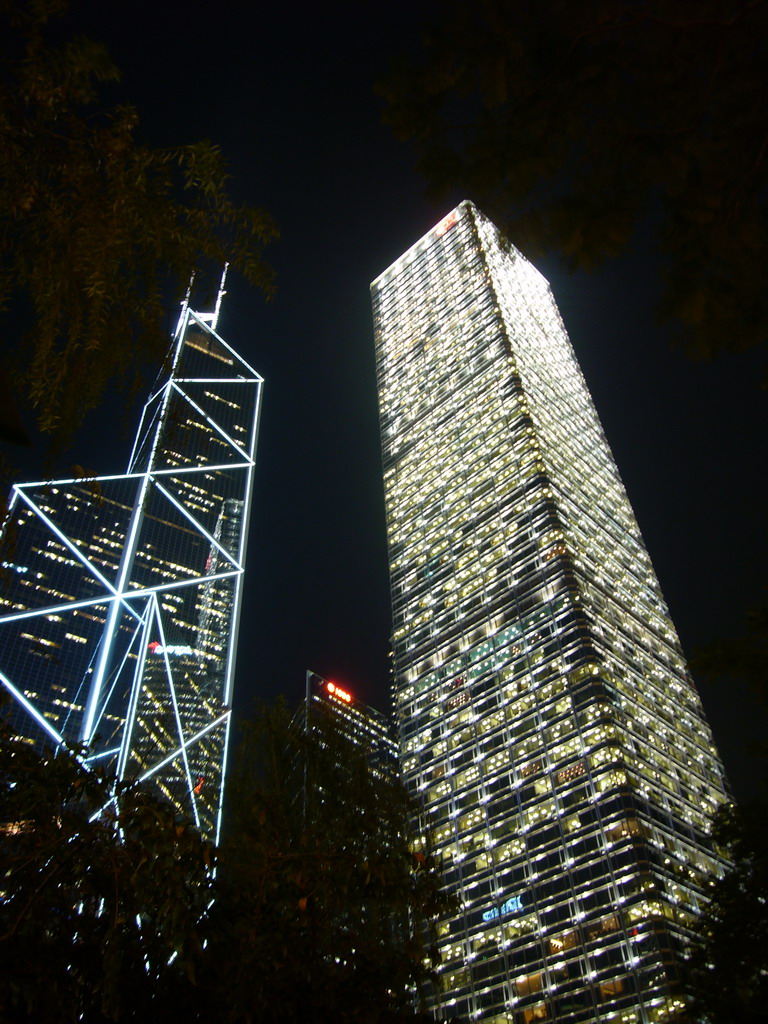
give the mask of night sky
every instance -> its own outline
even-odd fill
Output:
[[[237,678],[236,709],[246,714],[255,699],[283,693],[293,702],[303,693],[305,669],[312,668],[376,706],[388,708],[389,599],[369,283],[465,195],[430,205],[410,151],[384,126],[373,83],[397,54],[418,44],[420,18],[440,4],[333,5],[247,4],[224,0],[194,9],[169,1],[74,2],[70,20],[80,31],[105,42],[124,76],[113,97],[138,106],[142,138],[158,146],[213,139],[229,160],[236,197],[270,210],[282,234],[267,254],[277,273],[277,295],[269,304],[232,274],[218,330],[266,378]],[[538,266],[550,282],[619,466],[686,652],[711,639],[738,632],[745,610],[763,600],[765,479],[763,443],[768,397],[758,386],[754,358],[737,356],[695,365],[673,348],[651,312],[657,295],[655,260],[640,240],[631,256],[595,275],[567,275],[554,258]],[[752,793],[754,771],[747,746],[762,735],[762,714],[743,690],[701,686],[703,700],[738,796]],[[123,470],[131,442],[110,414],[95,414],[68,459],[102,473]]]

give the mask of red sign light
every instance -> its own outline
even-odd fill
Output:
[[[457,223],[457,216],[455,211],[452,211],[438,226],[435,233],[439,236],[442,236],[448,230]]]
[[[326,685],[327,692],[334,697],[346,703],[351,703],[353,696],[332,682],[327,682]]]

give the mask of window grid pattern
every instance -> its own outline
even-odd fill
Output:
[[[120,777],[148,779],[211,839],[218,837],[231,706],[231,691],[262,379],[216,332],[215,314],[197,313],[184,306],[171,353],[171,369],[147,401],[127,472],[121,475],[52,481],[16,486],[2,537],[5,584],[0,599],[0,680],[13,697],[13,728],[34,743],[85,745],[85,761],[99,761]]]
[[[707,840],[711,813],[725,798],[722,767],[623,486],[547,283],[471,204],[464,202],[372,285],[393,612],[394,691],[405,781],[423,802],[431,843],[461,904],[458,914],[439,923],[442,964],[432,1003],[445,1014],[491,1021],[662,1021],[678,1015],[685,1003],[679,965],[709,878],[723,870]]]

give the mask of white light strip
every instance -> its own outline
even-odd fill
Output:
[[[142,615],[138,620],[135,627],[133,635],[124,653],[122,661],[119,667],[113,674],[113,680],[106,695],[101,702],[101,708],[98,712],[95,721],[94,732],[98,730],[98,726],[104,715],[117,685],[121,678],[137,637],[144,634],[147,616],[150,608],[149,600],[145,609]]]
[[[185,377],[173,377],[174,382],[178,384],[187,384],[185,383],[219,385],[224,384],[251,387],[255,384],[263,383],[263,379],[256,374],[253,378],[238,377],[228,378]]]
[[[84,600],[57,605],[21,612],[14,612],[0,617],[0,628],[7,623],[42,616],[46,616],[69,612],[76,609],[98,605],[107,605],[110,601],[114,600],[114,596],[110,594]]]
[[[122,600],[124,604],[133,599],[140,599],[152,593],[162,594],[167,591],[196,586],[200,587],[210,582],[235,576],[242,575],[243,569],[233,569],[205,576],[193,576],[188,579],[145,587],[135,589],[123,595]]]
[[[152,415],[148,416],[149,409],[170,385],[170,381],[166,381],[158,391],[151,395],[144,405],[130,457],[128,463],[128,472],[130,473],[135,460],[144,444],[151,436],[158,416],[162,415],[163,403],[156,405]],[[145,419],[149,421],[145,429]]]
[[[173,384],[174,389],[198,414],[216,432],[241,456],[247,456],[247,454],[241,446],[218,424],[174,381]]]
[[[189,310],[190,318],[200,325],[204,331],[209,333],[233,356],[235,361],[240,365],[246,368],[254,377],[258,376],[257,372],[222,338],[196,313],[191,310]]]
[[[172,467],[156,468],[152,470],[153,477],[201,474],[209,474],[215,472],[236,470],[237,469],[244,469],[253,464],[253,460],[246,454],[245,461],[216,464],[206,464],[190,467]],[[245,455],[242,451],[238,454]]]
[[[180,742],[180,746],[189,792],[190,801],[196,825],[199,830],[200,824],[196,803],[193,784],[188,759],[182,719],[179,711],[171,664],[168,654],[168,646],[161,617],[158,612],[157,623],[160,635],[166,672],[166,678],[171,698]]]
[[[185,506],[181,503],[158,482],[154,480],[154,485],[189,521],[211,544],[215,546],[218,550],[235,569],[242,572],[243,568],[242,565],[237,563],[232,555],[224,549],[222,545],[194,518]],[[207,580],[211,577],[203,577]]]
[[[59,745],[66,746],[64,739],[52,725],[37,710],[26,697],[22,692],[18,690],[2,672],[0,672],[0,680],[13,695],[14,697],[24,708],[38,723],[55,741]]]
[[[230,555],[228,559],[233,566],[232,570],[227,570],[202,577],[196,576],[184,580],[133,589],[123,594],[120,600],[125,610],[140,620],[140,615],[129,603],[134,600],[144,600],[149,594],[158,594],[169,590],[195,586],[201,586],[207,583],[240,575],[244,571],[241,566],[237,566]],[[77,601],[20,612],[16,612],[0,616],[0,630],[7,623],[69,612],[76,609],[99,605],[107,605],[119,599],[114,594],[104,594],[87,600]]]
[[[41,481],[14,485],[14,491],[22,495],[28,490],[43,487],[48,488],[69,486],[87,483],[102,483],[120,481],[142,480],[146,477],[149,471],[89,477],[65,478],[50,481]],[[151,470],[151,476],[167,476],[201,474],[239,469],[244,469],[254,464],[254,460],[241,449],[239,453],[244,456],[244,461],[235,463],[207,464],[202,465],[155,468]]]
[[[231,712],[228,708],[228,710],[204,727],[186,741],[185,740],[184,747],[189,748],[201,739],[213,729],[231,716]],[[140,776],[137,781],[142,782],[150,778],[158,771],[178,757],[182,749],[181,747],[175,750]]]
[[[106,676],[109,670],[113,644],[117,628],[118,608],[123,606],[123,601],[113,603],[109,610],[102,636],[102,644],[96,670],[92,679],[86,707],[85,720],[81,734],[81,741],[89,745],[93,735],[95,715],[100,699]],[[149,484],[149,473],[139,474],[140,485],[137,491],[121,558],[116,589],[121,598],[129,588],[139,533],[143,522],[146,500]],[[158,438],[163,428],[168,404],[169,391],[166,390],[163,402],[163,408],[153,442],[149,458],[149,465],[153,463],[158,443]]]
[[[35,513],[75,556],[112,594],[116,593],[115,587],[95,567],[82,553],[58,528],[49,518],[21,489],[20,492],[21,496],[31,509]]]
[[[147,604],[146,614],[137,664],[135,668],[132,687],[124,723],[123,734],[116,772],[116,777],[121,781],[124,777],[131,749],[131,744],[141,690],[148,647],[150,624],[152,620],[159,618],[159,607],[156,594],[152,594]]]
[[[120,747],[110,748],[110,749],[89,755],[84,758],[84,763],[87,764],[119,754]]]

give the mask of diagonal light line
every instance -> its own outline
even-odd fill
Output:
[[[146,618],[143,624],[143,640],[134,672],[130,695],[124,721],[123,734],[116,772],[117,779],[123,780],[125,771],[129,758],[138,705],[143,684],[147,653],[147,643],[151,619],[159,619],[159,605],[156,593],[152,593],[149,597],[146,610]]]
[[[234,358],[239,365],[243,366],[251,373],[255,376],[258,376],[257,371],[246,362],[239,353],[238,353],[211,328],[211,326],[201,319],[190,309],[189,312],[189,319],[193,320],[214,337]]]
[[[59,529],[29,496],[23,492],[20,492],[22,497],[30,507],[40,518],[61,540],[68,549],[75,555],[85,568],[89,570],[114,596],[116,589],[96,568],[83,554]]]
[[[194,410],[237,452],[242,455],[247,456],[245,449],[240,446],[235,440],[192,399],[174,380],[172,384],[176,392],[191,405]]]
[[[141,782],[145,781],[158,771],[178,757],[183,748],[188,748],[195,744],[214,728],[226,720],[232,714],[228,708],[224,713],[201,729],[195,734],[184,742],[181,746],[169,754],[162,760],[153,766],[140,776],[137,781]]]
[[[167,649],[167,643],[161,615],[157,613],[157,622],[163,648],[163,657],[165,664],[167,682],[172,701],[180,743],[180,747],[186,774],[191,804],[196,826],[200,827],[199,815],[198,815],[192,779],[187,754],[186,744],[181,715],[179,711],[173,673]]]
[[[107,757],[119,754],[120,747],[110,748],[110,749],[91,754],[84,757],[84,763],[88,764],[95,761],[103,759]]]
[[[128,464],[129,473],[140,451],[146,442],[150,441],[153,435],[153,430],[163,410],[163,402],[157,404],[157,400],[168,387],[170,382],[166,381],[156,392],[151,394],[143,406],[139,424]],[[155,410],[150,414],[150,409],[154,403]]]
[[[150,607],[150,601],[147,601],[147,606],[135,626],[133,635],[126,649],[120,665],[114,673],[112,683],[107,694],[103,697],[100,710],[95,714],[93,724],[93,731],[95,732],[104,715],[130,655],[137,637],[143,632],[146,626],[147,614]],[[124,725],[125,719],[122,720]]]
[[[197,521],[183,504],[181,503],[156,480],[152,480],[155,486],[189,521],[211,544],[215,546],[233,567],[241,572],[243,568],[229,552]]]
[[[32,704],[20,690],[6,677],[4,673],[0,672],[0,679],[13,696],[38,723],[55,741],[59,745],[66,746],[65,740],[59,733],[47,720]]]

